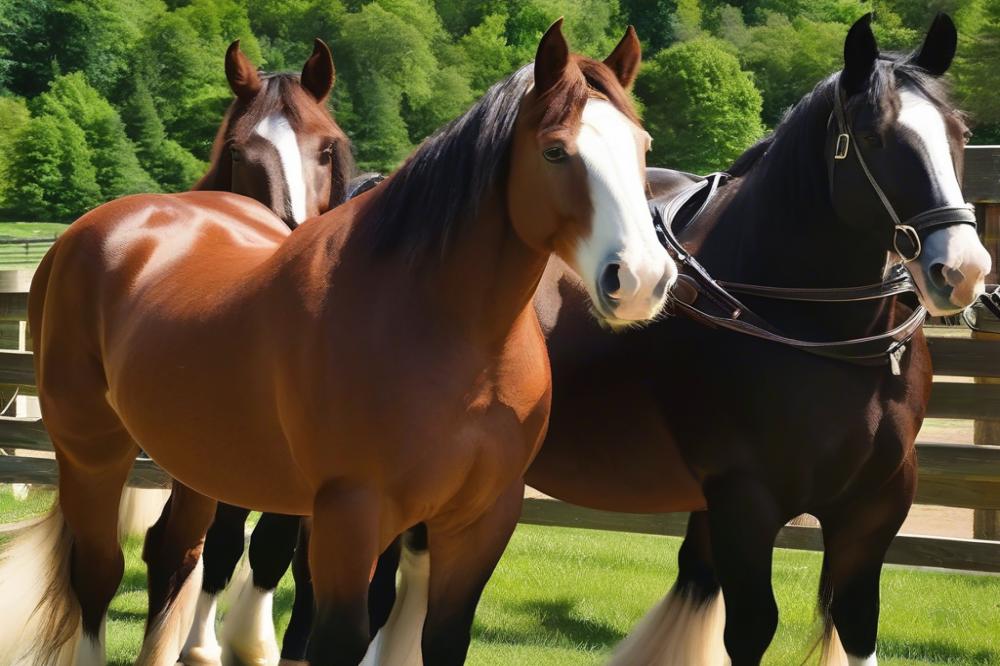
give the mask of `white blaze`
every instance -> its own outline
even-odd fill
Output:
[[[255,133],[271,143],[278,152],[293,217],[296,223],[302,223],[306,218],[306,189],[303,174],[303,166],[296,135],[287,118],[280,114],[272,114],[261,121],[255,129]]]
[[[657,238],[652,223],[643,187],[645,181],[637,141],[642,135],[641,130],[607,100],[590,99],[582,112],[582,123],[577,139],[577,147],[587,171],[593,213],[591,234],[577,247],[576,266],[589,290],[594,290],[598,277],[597,273],[609,259],[620,263],[621,302],[614,312],[619,319],[644,319],[658,311],[662,301],[652,293],[665,277],[669,279],[676,275],[676,268]]]

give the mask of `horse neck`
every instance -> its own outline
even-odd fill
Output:
[[[456,322],[483,339],[497,341],[505,339],[517,321],[533,311],[530,305],[550,254],[535,250],[524,243],[514,230],[505,206],[499,205],[502,197],[492,196],[475,219],[463,225],[458,237],[442,264],[428,275],[427,286],[446,302],[445,307]]]
[[[766,174],[750,172],[732,183],[733,193],[721,201],[713,215],[714,222],[697,255],[717,279],[771,286],[807,288],[838,288],[872,284],[881,281],[885,272],[886,251],[859,231],[861,226],[847,225],[836,216],[825,188],[812,197],[787,196],[805,187],[817,192],[816,181],[825,183],[825,175],[817,179],[816,169],[823,165],[792,165],[785,169],[770,169]],[[763,315],[788,324],[805,333],[816,327],[833,335],[851,336],[877,329],[885,325],[895,299],[840,305],[819,304],[814,305],[752,299],[752,307]],[[811,184],[805,182],[811,172],[814,176]],[[779,174],[794,174],[789,179]]]

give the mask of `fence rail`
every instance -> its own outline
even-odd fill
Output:
[[[886,561],[903,564],[1000,573],[1000,454],[1000,401],[1000,336],[977,336],[953,329],[925,327],[936,373],[928,416],[976,421],[974,445],[923,442],[916,444],[920,461],[917,503],[974,509],[976,513],[976,539],[900,535],[894,540]],[[0,351],[0,394],[35,395],[35,379],[31,353],[27,351],[25,323],[31,271],[0,271],[0,345],[11,340],[20,341],[19,351]],[[677,536],[685,533],[687,514],[628,514],[597,511],[546,499],[525,499],[522,518],[523,523]],[[966,149],[965,197],[977,203],[981,234],[996,263],[1000,256],[1000,146],[977,146]],[[52,446],[41,419],[0,417],[0,446],[32,452],[52,452]],[[57,479],[56,461],[50,457],[0,456],[0,482],[55,483]],[[811,550],[822,550],[821,532],[814,527],[786,526],[778,537],[777,546]],[[166,487],[170,478],[150,460],[137,459],[128,484],[146,488]]]

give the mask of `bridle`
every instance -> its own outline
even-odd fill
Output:
[[[704,192],[705,199],[687,223],[688,227],[696,223],[730,175],[723,173],[713,174],[680,195],[665,202],[654,199],[649,202],[654,224],[661,242],[680,264],[681,272],[675,292],[674,307],[689,318],[712,327],[719,327],[828,358],[868,366],[888,364],[894,376],[900,374],[900,363],[909,341],[926,320],[927,310],[918,304],[904,322],[880,334],[834,341],[807,341],[783,335],[779,329],[755,313],[733,294],[776,300],[818,303],[838,303],[880,300],[918,291],[912,278],[903,265],[920,257],[923,240],[932,230],[956,224],[977,225],[973,205],[944,206],[925,211],[903,222],[871,172],[859,147],[846,114],[842,86],[837,81],[834,106],[828,126],[836,123],[837,134],[829,167],[831,198],[833,202],[834,170],[853,153],[868,181],[887,213],[892,225],[891,249],[903,262],[892,267],[883,282],[855,287],[826,289],[777,287],[718,281],[688,252],[674,234],[673,224],[680,211],[698,194]]]
[[[835,84],[834,107],[830,122],[836,122],[837,136],[829,171],[831,201],[836,201],[834,194],[835,172],[838,164],[843,163],[853,153],[872,189],[888,215],[893,227],[891,248],[904,264],[916,260],[922,253],[922,239],[938,228],[960,224],[967,224],[975,228],[977,223],[973,205],[968,203],[958,206],[942,206],[925,211],[903,221],[874,177],[855,138],[852,125],[848,122],[843,87],[839,81]]]

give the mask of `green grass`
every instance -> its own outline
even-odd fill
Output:
[[[58,235],[64,231],[68,225],[63,223],[47,222],[30,222],[8,221],[0,221],[0,238],[15,238],[20,239],[43,238],[50,238]]]
[[[479,604],[469,665],[509,665],[568,666],[600,663],[633,623],[662,596],[676,574],[678,539],[607,532],[520,526]],[[888,566],[883,575],[879,653],[882,666],[922,664],[1000,665],[1000,577],[955,574]],[[784,666],[801,664],[820,628],[813,612],[820,559],[818,554],[781,550],[776,553],[773,578],[782,615],[781,626],[764,663]],[[132,538],[126,545],[127,570],[122,586],[111,608],[107,633],[110,663],[122,666],[133,663],[140,641],[145,610],[144,570],[139,559],[140,543]],[[52,497],[48,491],[34,491],[26,504],[13,503],[8,487],[0,487],[0,522],[9,522],[43,510]],[[275,601],[279,632],[287,625],[293,594],[290,577],[285,576]]]
[[[0,244],[0,270],[25,269],[35,268],[52,243],[38,243],[29,245]],[[62,223],[42,222],[0,222],[0,239],[15,239],[19,240],[40,239],[50,240],[64,231],[67,225]]]

